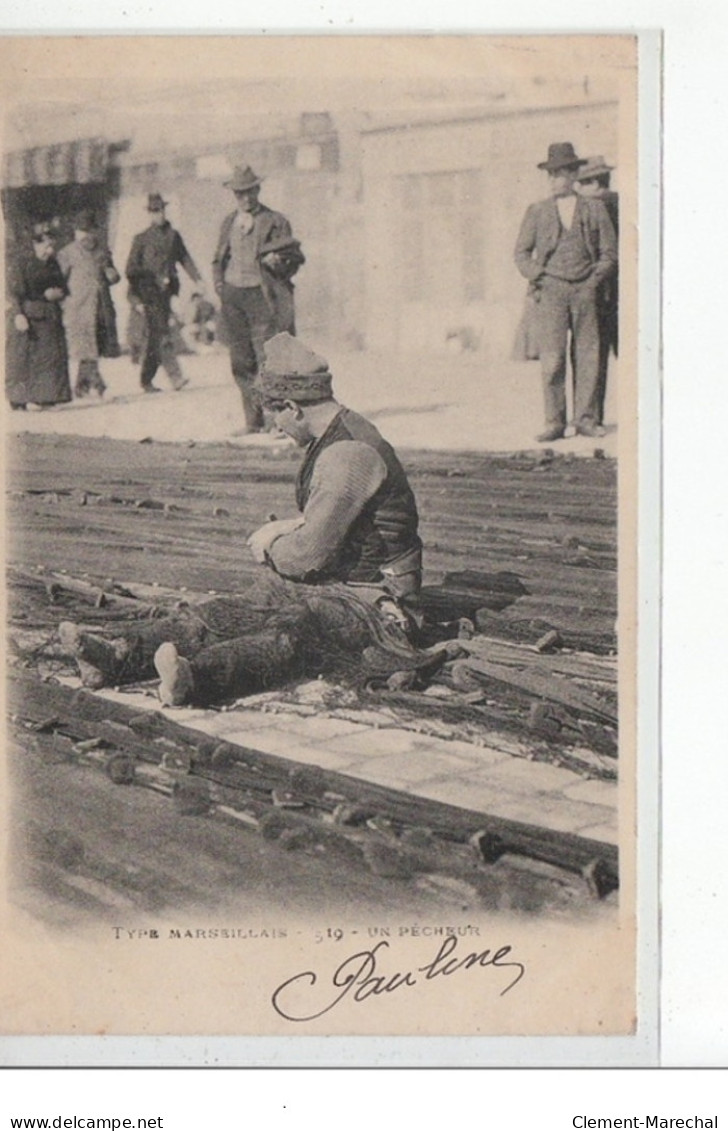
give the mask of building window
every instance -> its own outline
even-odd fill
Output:
[[[484,298],[484,253],[482,176],[479,170],[402,175],[397,178],[399,185],[399,261],[401,265],[401,285],[405,301],[454,305],[478,302]]]

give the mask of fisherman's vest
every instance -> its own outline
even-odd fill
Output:
[[[365,443],[375,449],[386,465],[387,475],[379,490],[366,504],[360,516],[351,527],[335,569],[336,580],[355,582],[381,582],[380,568],[419,547],[417,506],[405,473],[393,449],[367,420],[344,407],[332,421],[325,433],[309,446],[298,474],[296,485],[296,500],[299,510],[303,511],[308,500],[312,476],[317,459],[326,448],[335,443],[355,440]]]

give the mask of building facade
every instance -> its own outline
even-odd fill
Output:
[[[571,140],[579,153],[619,154],[618,101],[583,97],[547,106],[500,105],[427,114],[422,108],[394,116],[382,110],[271,112],[252,118],[189,113],[187,119],[157,103],[136,119],[132,107],[104,117],[105,133],[68,139],[69,123],[59,118],[51,130],[58,140],[6,153],[3,197],[8,255],[36,218],[53,222],[61,243],[72,236],[71,215],[81,207],[93,207],[121,270],[135,234],[147,225],[146,194],[160,191],[169,202],[169,213],[212,291],[211,263],[220,223],[235,202],[223,183],[234,164],[250,165],[264,178],[261,199],[288,216],[307,258],[296,280],[297,330],[323,345],[385,352],[508,357],[526,286],[513,265],[513,247],[526,205],[546,195],[546,177],[537,167],[551,141]],[[123,331],[126,311],[123,287],[114,294]],[[98,123],[88,108],[84,111],[89,127]],[[75,115],[77,131],[85,119]]]
[[[617,103],[604,103],[486,114],[467,120],[446,119],[430,123],[401,123],[368,129],[363,135],[363,178],[366,189],[366,336],[371,349],[456,353],[476,351],[507,355],[523,301],[525,283],[513,265],[513,251],[521,221],[528,204],[547,195],[546,175],[537,168],[551,141],[571,140],[579,153],[618,153]]]

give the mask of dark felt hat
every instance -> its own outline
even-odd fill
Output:
[[[166,208],[168,204],[159,193],[150,193],[148,196],[147,211],[152,212],[161,212]]]
[[[234,192],[245,192],[261,185],[262,181],[254,172],[250,166],[244,168],[241,166],[236,166],[231,177],[224,182],[225,187],[229,187]]]
[[[581,166],[585,164],[585,160],[578,157],[571,142],[565,142],[563,143],[553,143],[549,145],[547,160],[538,164],[538,168],[550,172],[554,172],[567,167]]]
[[[277,334],[266,343],[264,349],[264,361],[261,374],[261,386],[264,400],[269,402],[289,400],[303,402],[328,401],[332,396],[332,380],[327,361],[287,332]]]

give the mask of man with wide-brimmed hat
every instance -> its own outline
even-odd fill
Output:
[[[516,266],[529,283],[529,292],[537,302],[537,337],[543,384],[546,428],[537,438],[539,442],[551,442],[563,438],[567,425],[566,384],[567,357],[571,356],[574,397],[574,426],[577,433],[589,437],[601,436],[599,380],[600,337],[597,313],[597,293],[600,285],[617,271],[617,245],[615,231],[603,202],[576,196],[573,183],[587,160],[578,157],[571,142],[549,144],[547,159],[537,165],[549,175],[549,197],[529,207],[522,223],[515,250]]]
[[[599,422],[604,423],[604,409],[610,353],[618,354],[619,287],[618,273],[614,273],[600,286],[597,296],[597,310],[600,332],[599,393]],[[587,157],[575,180],[575,187],[580,196],[601,201],[606,208],[618,238],[619,234],[619,194],[611,188],[611,175],[615,167],[608,164],[602,154]]]
[[[134,238],[126,269],[130,300],[135,307],[143,313],[145,320],[145,338],[140,377],[143,390],[148,393],[160,392],[153,379],[160,365],[164,368],[175,391],[183,388],[188,382],[182,373],[172,342],[170,331],[171,299],[179,293],[180,285],[176,266],[181,265],[193,282],[201,283],[201,275],[187,250],[180,233],[174,229],[166,218],[167,202],[156,192],[148,195],[147,209],[150,219],[150,226]]]
[[[232,374],[241,393],[247,431],[255,432],[263,430],[264,419],[256,377],[261,367],[265,342],[279,332],[295,333],[293,277],[305,260],[299,242],[293,238],[291,226],[286,217],[262,204],[259,199],[261,179],[250,167],[237,166],[225,184],[234,193],[237,207],[223,221],[213,263],[215,289],[220,296],[223,332],[230,350]]]
[[[208,703],[272,686],[296,675],[313,675],[336,668],[343,656],[348,665],[374,664],[379,674],[433,664],[433,655],[420,653],[409,643],[413,626],[409,613],[420,589],[422,563],[416,503],[405,472],[394,451],[371,423],[333,399],[331,375],[326,360],[285,332],[266,343],[261,393],[279,428],[306,449],[296,482],[297,517],[267,522],[247,540],[260,571],[242,596],[216,599],[134,629],[114,641],[87,634],[68,622],[60,627],[61,642],[75,658],[88,687],[161,676],[160,697],[169,704]]]
[[[574,179],[576,191],[582,196],[599,199],[604,203],[617,233],[619,229],[618,202],[618,193],[611,190],[611,175],[616,167],[607,163],[603,155],[594,155],[585,158]]]
[[[117,357],[120,353],[116,327],[116,315],[109,288],[118,283],[121,278],[113,263],[111,253],[102,240],[92,211],[84,208],[74,218],[74,239],[59,251],[58,261],[65,277],[69,292],[63,304],[63,318],[69,354],[77,368],[74,390],[75,397],[86,396],[93,390],[103,397],[106,387],[99,368],[99,357]]]

